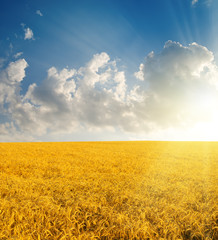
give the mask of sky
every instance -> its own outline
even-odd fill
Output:
[[[0,142],[35,141],[96,141],[129,140],[200,140],[218,141],[218,11],[218,2],[214,0],[76,0],[51,1],[12,0],[2,0],[0,11]]]

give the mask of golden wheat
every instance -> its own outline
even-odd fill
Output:
[[[217,206],[218,196],[217,184],[218,180],[218,143],[207,142],[107,142],[89,143],[0,143],[0,239],[44,239],[52,240],[77,239],[182,239],[218,239],[218,210]]]

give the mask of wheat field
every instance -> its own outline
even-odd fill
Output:
[[[218,200],[218,143],[208,142],[159,142],[134,141],[126,142],[38,143],[0,143],[0,240],[17,239],[55,240],[72,239],[145,239],[149,240],[170,239],[218,239],[218,210],[217,206]]]

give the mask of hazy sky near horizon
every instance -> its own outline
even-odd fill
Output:
[[[12,0],[2,0],[0,12],[0,141],[84,141],[119,140],[218,140],[218,10],[218,2],[214,0],[77,0],[50,1]]]

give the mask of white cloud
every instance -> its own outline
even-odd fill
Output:
[[[33,31],[29,28],[24,28],[25,35],[24,38],[26,40],[30,40],[30,39],[34,40]]]
[[[21,82],[25,76],[25,69],[28,65],[26,61],[24,60],[26,59],[20,59],[15,62],[11,62],[8,67],[6,71],[7,73],[7,78],[8,76],[7,80],[11,82]]]
[[[143,64],[140,64],[139,69],[139,71],[134,73],[135,77],[140,80],[143,81],[144,79],[143,66]]]
[[[122,72],[118,72],[115,74],[114,81],[117,83],[115,92],[115,96],[117,100],[119,100],[123,101],[125,99],[126,89],[127,88],[126,84],[125,75],[123,71]]]
[[[204,0],[200,3],[207,6],[208,7],[210,7],[212,3],[213,0]],[[198,2],[199,3],[201,2],[198,0],[192,0],[191,4],[193,5],[191,6],[195,6]]]
[[[39,9],[38,11],[37,9],[36,14],[42,17],[43,15]]]
[[[192,5],[195,5],[198,1],[199,0],[192,0]]]
[[[15,58],[19,58],[23,53],[24,52],[19,52],[15,54],[14,57]]]
[[[23,135],[22,134],[15,126],[15,120],[13,114],[15,112],[13,112],[17,105],[21,103],[22,101],[22,97],[20,94],[20,84],[24,78],[25,76],[25,69],[28,65],[26,61],[24,59],[20,59],[18,60],[10,63],[8,67],[4,70],[0,72],[0,113],[1,119],[6,119],[5,122],[0,121],[0,137],[1,141],[11,141],[20,140],[19,136]]]
[[[213,53],[206,48],[195,43],[185,46],[176,42],[168,41],[161,52],[157,54],[151,52],[140,65],[139,70],[135,75],[139,80],[132,89],[127,86],[125,72],[119,70],[115,61],[111,60],[107,53],[96,54],[85,66],[78,69],[58,69],[54,67],[48,69],[47,78],[39,85],[32,83],[24,95],[20,95],[21,84],[25,76],[25,70],[29,64],[23,58],[9,64],[7,68],[0,73],[0,113],[6,121],[0,122],[0,133],[2,141],[12,138],[19,140],[19,136],[23,138],[28,135],[33,139],[40,139],[57,134],[76,133],[97,131],[114,131],[115,136],[117,131],[128,132],[130,137],[139,138],[146,136],[150,138],[160,138],[161,134],[165,139],[174,134],[186,130],[192,128],[196,124],[203,126],[209,121],[218,119],[217,109],[218,105],[218,68],[214,61]]]
[[[23,79],[25,76],[25,69],[28,65],[26,61],[24,59],[20,59],[18,60],[10,63],[8,67],[4,70],[0,72],[0,107],[3,108],[4,104],[8,104],[6,105],[12,104],[17,101],[20,101],[21,96],[20,95],[20,83]],[[5,112],[9,111],[10,113],[10,109],[4,109]]]
[[[154,55],[148,55],[145,62],[141,67],[144,75],[144,90],[147,97],[145,104],[147,118],[149,119],[157,125],[162,127],[175,126],[190,126],[197,121],[210,118],[215,109],[210,109],[199,100],[203,98],[203,102],[209,96],[214,99],[210,101],[217,101],[217,82],[216,78],[218,75],[217,67],[214,62],[213,54],[206,48],[195,43],[193,43],[186,47],[176,42],[168,41],[165,45],[163,50],[160,54]]]
[[[124,120],[122,116],[128,110],[125,103],[126,87],[124,72],[119,72],[114,61],[109,61],[109,56],[105,53],[95,55],[87,65],[78,70],[72,69],[63,69],[59,71],[54,66],[48,70],[48,75],[44,82],[38,86],[35,83],[30,85],[25,96],[20,96],[19,91],[20,86],[19,84],[23,79],[25,75],[24,70],[27,64],[24,60],[19,60],[10,64],[4,72],[7,77],[7,85],[4,92],[6,93],[10,91],[9,82],[17,83],[12,87],[10,97],[7,101],[9,107],[4,110],[16,127],[20,131],[24,134],[28,132],[32,136],[43,135],[48,131],[53,133],[75,131],[78,129],[112,129],[115,127],[130,128],[132,115],[127,116]],[[5,96],[2,96],[2,102],[5,102]],[[11,96],[15,96],[16,100]]]

